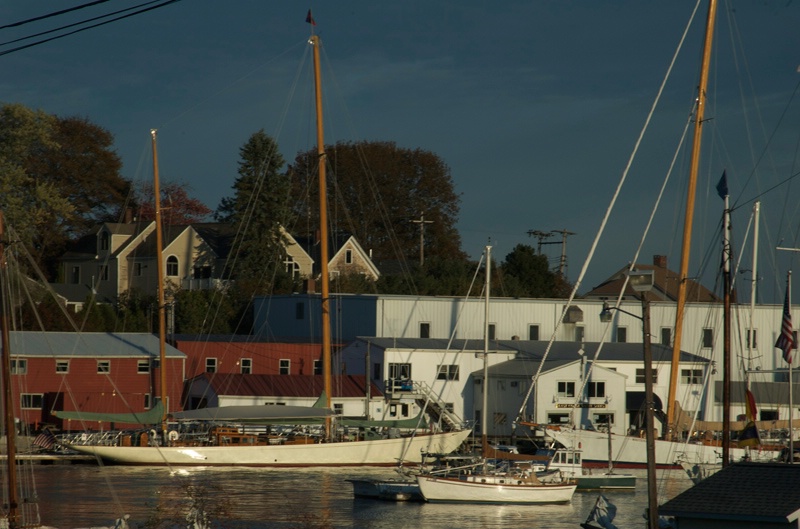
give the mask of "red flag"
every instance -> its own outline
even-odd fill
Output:
[[[312,25],[312,26],[316,26],[316,24],[312,16],[312,14],[311,9],[309,9],[307,14],[306,21],[308,23]]]
[[[790,284],[787,280],[787,286],[783,311],[782,324],[780,334],[775,344],[775,348],[780,348],[783,352],[783,358],[787,363],[792,364],[792,352],[795,346],[794,342],[791,316],[790,311]]]

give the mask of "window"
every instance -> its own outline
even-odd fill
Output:
[[[381,380],[382,376],[382,364],[380,363],[374,363],[373,365],[373,369],[372,378],[375,380]]]
[[[103,232],[100,236],[100,250],[108,250],[110,245],[110,238],[108,232]]]
[[[569,414],[557,413],[548,414],[548,419],[547,417],[548,424],[568,424],[570,419],[569,418]]]
[[[147,409],[151,409],[152,407],[152,399],[150,394],[146,393],[145,395],[144,393],[144,408]]]
[[[698,369],[681,369],[681,382],[684,384],[701,384],[703,376],[702,370]]]
[[[439,365],[438,369],[437,380],[459,380],[459,365]]]
[[[584,327],[580,326],[576,326],[575,329],[575,341],[577,342],[581,342],[581,344],[584,340]]]
[[[110,361],[97,361],[97,373],[107,374],[110,373]]]
[[[610,424],[612,425],[615,423],[614,418],[614,414],[608,413],[593,413],[592,423],[600,425],[606,425]]]
[[[572,382],[561,381],[557,383],[557,393],[559,397],[575,397],[575,384],[576,383]]]
[[[151,364],[150,360],[138,360],[137,365],[137,373],[143,374],[150,373],[150,368]]]
[[[169,276],[174,277],[179,275],[178,270],[178,258],[175,256],[168,256],[166,263],[166,275]]]
[[[211,266],[207,265],[196,265],[193,269],[193,279],[207,279],[211,278],[212,274],[212,270]]]
[[[279,362],[279,374],[282,375],[289,375],[290,373],[290,365],[291,363],[289,359],[280,359]]]
[[[141,277],[143,268],[142,263],[138,262],[134,262],[134,276],[139,277]]]
[[[243,358],[240,362],[240,372],[243,374],[251,374],[252,372],[252,359],[248,358]]]
[[[334,413],[337,415],[343,415],[343,404],[341,403],[334,403],[333,408]]]
[[[798,347],[798,333],[795,329],[792,333],[793,337],[793,341],[794,347],[792,348],[797,349]]]
[[[322,360],[314,360],[313,367],[313,373],[316,375],[322,375],[323,373],[323,364]]]
[[[73,284],[79,284],[80,282],[80,267],[78,266],[73,266],[71,269],[70,279],[70,283]]]
[[[10,364],[10,370],[11,374],[23,375],[27,373],[27,359],[11,359]]]
[[[345,249],[345,263],[348,264],[352,264],[353,262],[353,253],[351,249],[347,249],[346,251]]]
[[[43,394],[28,394],[24,393],[20,395],[20,404],[21,408],[26,409],[37,409],[41,410],[43,407]]]
[[[591,397],[601,398],[605,397],[605,382],[599,381],[601,382],[588,382],[588,397],[593,398]]]
[[[208,373],[216,373],[217,371],[217,359],[215,358],[209,358],[211,357],[207,358],[205,362],[206,366],[205,371]]]
[[[626,343],[627,341],[627,327],[618,327],[616,331],[616,341],[619,343]]]
[[[488,326],[488,339],[491,340],[495,340],[496,338],[496,324],[492,323],[491,322]]]
[[[670,346],[672,342],[672,329],[668,327],[661,327],[661,344],[663,345]]]
[[[430,323],[428,322],[421,322],[419,328],[419,333],[420,338],[430,338]]]
[[[636,371],[635,382],[638,384],[644,384],[646,380],[645,373],[645,368],[637,368]],[[657,384],[657,372],[654,368],[652,375],[653,381],[652,379],[653,384]]]
[[[69,360],[56,360],[56,365],[55,369],[56,373],[63,374],[65,374],[69,372]]]
[[[531,340],[539,340],[539,325],[532,324],[528,326],[529,331],[528,334],[528,339]]]
[[[746,332],[746,343],[747,347],[754,348],[758,347],[757,346],[757,330],[755,329],[751,329],[753,330],[748,329]],[[752,330],[752,342],[751,339],[751,332]]]
[[[295,311],[295,318],[298,320],[303,320],[305,316],[304,317],[305,309],[305,304],[301,302],[297,303],[296,302]]]
[[[97,269],[97,273],[99,280],[103,281],[107,281],[109,276],[108,273],[108,266],[106,265],[98,265]]]
[[[407,363],[389,363],[389,379],[411,379],[411,364]]]
[[[284,261],[285,269],[286,273],[291,275],[293,278],[300,272],[300,267],[299,263],[295,262],[292,256],[287,255]]]
[[[713,329],[707,328],[702,329],[702,348],[713,348]]]

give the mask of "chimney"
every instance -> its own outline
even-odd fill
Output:
[[[124,216],[124,223],[130,224],[133,220],[133,213],[132,208],[128,207],[125,209]]]
[[[315,283],[314,279],[305,279],[303,282],[303,289],[304,293],[308,294],[312,294],[316,291],[315,287]]]
[[[654,255],[653,258],[653,265],[659,268],[666,269],[667,267],[667,256],[663,255]]]

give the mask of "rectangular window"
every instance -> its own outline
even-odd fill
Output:
[[[23,375],[27,373],[27,359],[11,359],[10,364],[10,370],[11,374]]]
[[[582,343],[584,340],[584,327],[580,326],[576,326],[575,329],[575,341],[578,342]]]
[[[20,396],[20,405],[22,409],[36,409],[41,410],[43,407],[43,394],[32,394],[22,393]]]
[[[106,265],[98,265],[97,271],[99,280],[103,281],[107,281],[109,277],[108,274],[108,266]]]
[[[707,328],[702,329],[702,348],[713,348],[713,329]]]
[[[557,413],[550,413],[547,420],[549,424],[568,424],[570,420],[569,414]]]
[[[589,398],[601,398],[605,397],[605,382],[599,381],[601,382],[589,382],[587,387],[588,393]]]
[[[240,362],[240,372],[243,374],[251,374],[252,372],[252,359],[248,358],[243,358]]]
[[[151,360],[138,360],[137,365],[137,373],[143,374],[150,373]]]
[[[146,393],[145,395],[144,393],[144,407],[147,411],[148,410],[152,408],[152,399],[150,394]]]
[[[341,403],[334,403],[333,408],[334,413],[337,415],[343,415],[343,404]]]
[[[346,251],[345,249],[345,263],[348,264],[352,264],[353,262],[353,253],[351,249],[347,249]]]
[[[459,380],[459,365],[439,365],[438,369],[437,380]]]
[[[615,423],[614,418],[614,414],[608,413],[593,413],[592,423],[599,425],[606,425],[610,424],[612,425]]]
[[[297,302],[295,308],[295,318],[298,320],[303,320],[305,316],[304,317],[305,309],[304,311],[305,305],[301,302]]]
[[[575,383],[571,381],[559,381],[557,384],[557,393],[559,397],[575,397]]]
[[[279,362],[279,374],[282,375],[289,375],[290,373],[290,365],[291,363],[289,359],[280,359]]]
[[[314,371],[314,375],[322,375],[323,373],[323,364],[322,360],[314,360],[314,364],[313,367]]]
[[[107,374],[110,373],[110,361],[97,361],[97,373]]]
[[[703,377],[702,370],[698,369],[681,369],[681,382],[684,384],[702,384],[702,379]]]
[[[65,374],[69,372],[69,360],[56,360],[56,367],[55,369],[57,374]]]
[[[205,371],[208,373],[216,373],[217,371],[217,359],[215,358],[207,357],[205,363]]]
[[[374,363],[373,366],[373,371],[372,376],[373,380],[381,380],[382,378],[382,364],[380,363]]]
[[[488,339],[491,340],[495,340],[496,338],[496,324],[492,323],[491,322],[488,326]]]
[[[411,380],[411,363],[389,363],[389,379],[404,379]]]
[[[529,325],[529,332],[528,339],[531,340],[539,340],[539,325]]]
[[[644,384],[646,380],[645,373],[645,369],[643,368],[636,369],[635,382],[638,384]],[[653,384],[657,384],[657,372],[654,368],[652,375],[653,381],[652,379]]]
[[[757,346],[757,330],[755,329],[751,329],[753,330],[748,329],[746,332],[746,343],[747,347],[754,348],[758,347]],[[752,330],[752,342],[751,339],[751,332]]]
[[[142,269],[143,271],[142,263],[138,262],[134,262],[134,276],[139,277],[143,276],[142,275]]]
[[[668,327],[661,327],[661,344],[666,346],[670,346],[672,342],[672,329]]]
[[[430,338],[430,323],[428,322],[420,322],[419,329],[419,337],[422,338]]]
[[[617,342],[620,343],[626,343],[627,341],[627,327],[618,327],[616,333]]]
[[[78,266],[73,266],[71,270],[70,281],[71,284],[79,284],[80,282],[80,267]]]
[[[794,347],[792,348],[797,349],[798,347],[798,333],[795,329],[792,333],[793,337],[793,341]]]

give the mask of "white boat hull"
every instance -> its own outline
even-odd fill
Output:
[[[420,435],[411,437],[315,444],[248,446],[198,446],[188,447],[170,446],[166,447],[144,446],[67,445],[70,449],[97,457],[106,462],[127,465],[156,466],[241,466],[262,467],[353,466],[396,466],[400,461],[420,463],[424,452],[446,454],[457,450],[470,434],[470,429],[462,431]]]
[[[570,501],[576,489],[577,485],[573,482],[562,484],[531,484],[521,483],[512,478],[506,479],[504,483],[499,483],[492,475],[483,483],[481,476],[470,476],[466,478],[452,477],[439,477],[427,475],[418,475],[417,480],[423,497],[429,502],[502,503],[527,504],[552,503],[565,503]]]
[[[562,429],[547,429],[545,434],[566,447],[580,448],[583,456],[583,466],[597,468],[608,467],[608,434],[604,432],[586,430]],[[722,447],[661,440],[655,440],[656,467],[680,469],[680,461],[688,461],[694,463],[721,463]],[[613,435],[612,444],[612,458],[615,468],[646,468],[647,459],[646,452],[646,439],[632,436]],[[739,461],[747,455],[753,459],[770,460],[778,457],[779,451],[765,450],[761,452],[730,447],[730,456],[733,461]]]

